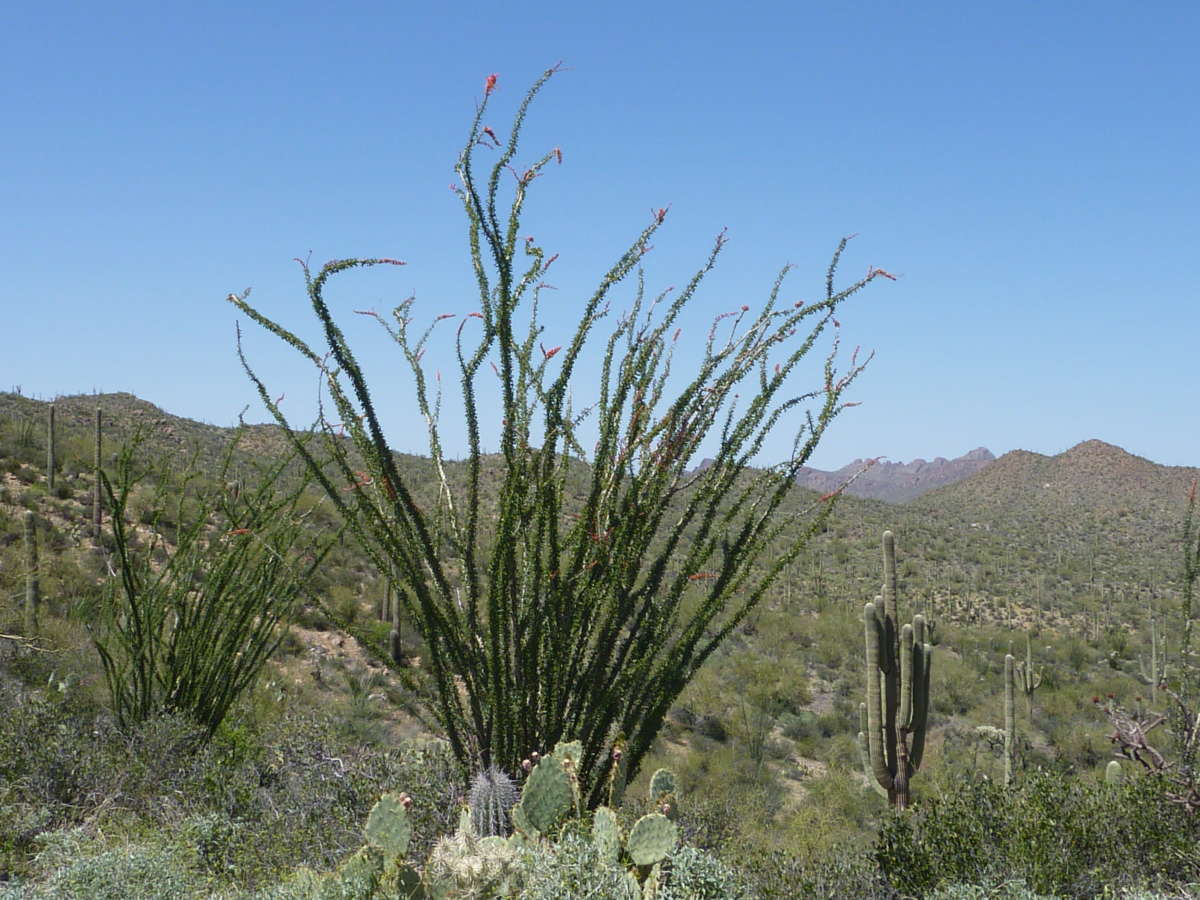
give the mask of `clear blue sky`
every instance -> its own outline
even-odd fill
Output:
[[[650,286],[682,283],[723,226],[729,228],[729,250],[695,306],[695,335],[715,313],[763,300],[778,268],[795,263],[789,296],[818,298],[829,253],[842,235],[858,232],[843,266],[848,279],[877,264],[902,277],[875,284],[841,314],[843,342],[877,354],[813,463],[830,469],[857,457],[955,456],[977,446],[1054,453],[1095,437],[1166,464],[1200,465],[1198,255],[1200,244],[1200,4],[1193,2],[975,2],[479,4],[353,3],[50,3],[13,5],[0,40],[5,136],[0,146],[3,344],[0,387],[47,399],[61,393],[129,390],[177,414],[226,425],[255,397],[234,355],[235,311],[222,298],[249,286],[259,307],[306,334],[314,333],[295,257],[394,256],[408,266],[343,277],[331,297],[338,309],[388,308],[415,292],[418,316],[474,310],[461,209],[447,186],[486,74],[500,76],[488,121],[499,130],[531,81],[559,59],[565,64],[531,111],[525,160],[559,145],[565,161],[534,184],[528,229],[560,259],[550,326],[567,321],[606,264],[661,206],[672,210],[646,262]],[[421,449],[402,368],[361,318],[352,323],[397,447]],[[246,347],[264,377],[303,421],[316,381],[294,355],[251,326]]]

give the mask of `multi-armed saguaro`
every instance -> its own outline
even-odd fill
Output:
[[[890,804],[902,809],[908,807],[910,779],[920,766],[924,747],[929,704],[929,690],[932,647],[925,640],[925,624],[922,615],[915,616],[913,622],[898,630],[896,606],[897,585],[894,538],[891,531],[883,533],[884,577],[882,595],[864,608],[867,667],[867,699],[865,708],[865,732],[859,732],[860,748],[869,779],[873,778],[887,795]]]

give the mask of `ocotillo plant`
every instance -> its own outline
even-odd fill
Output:
[[[26,510],[23,516],[26,580],[25,602],[24,607],[25,637],[34,637],[38,629],[38,609],[40,601],[39,563],[35,514],[30,510]]]
[[[1013,783],[1014,775],[1014,760],[1016,741],[1015,723],[1014,682],[1014,657],[1010,654],[1006,654],[1004,664],[1004,784],[1009,787]]]
[[[447,349],[460,391],[466,434],[465,485],[450,482],[439,419],[441,378],[426,352],[437,323],[456,314],[445,310],[420,331],[412,299],[385,316],[366,310],[394,340],[411,371],[411,395],[425,427],[438,496],[436,504],[418,505],[413,480],[400,473],[361,366],[325,295],[330,277],[355,267],[402,264],[396,259],[339,259],[305,272],[308,295],[329,350],[319,350],[249,306],[244,295],[228,298],[245,314],[296,349],[319,370],[340,422],[322,425],[333,468],[310,467],[376,567],[399,572],[406,611],[423,643],[439,721],[463,771],[492,764],[513,772],[528,751],[577,735],[584,749],[577,773],[591,807],[604,799],[613,736],[623,733],[631,778],[660,730],[667,712],[702,664],[757,604],[827,514],[830,496],[790,516],[781,508],[801,467],[844,404],[842,394],[862,367],[853,358],[843,374],[828,356],[816,388],[791,389],[791,377],[826,328],[836,328],[833,310],[882,272],[876,269],[842,291],[833,287],[841,243],[825,279],[825,297],[815,302],[784,302],[782,272],[761,311],[738,303],[693,344],[686,376],[671,369],[677,339],[690,325],[684,312],[725,244],[724,234],[681,290],[647,298],[640,266],[668,212],[660,208],[580,305],[578,324],[557,335],[537,318],[546,272],[556,259],[522,228],[527,195],[562,155],[556,148],[528,166],[514,164],[526,110],[557,68],[547,71],[526,95],[505,139],[486,123],[496,80],[489,77],[459,161],[457,194],[467,219],[471,270],[479,290]],[[787,460],[766,469],[749,468],[768,438],[811,401]],[[606,320],[613,287],[636,273],[629,313]],[[294,440],[298,438],[264,382],[246,365],[264,403]],[[498,449],[500,488],[489,492],[484,483],[485,445]],[[698,467],[701,443],[716,431],[710,466]],[[480,155],[495,154],[489,175],[476,174]],[[568,477],[582,472],[585,484],[568,491]],[[593,341],[603,320],[612,322],[608,337]],[[493,422],[500,434],[484,437]]]
[[[52,402],[48,407],[47,422],[47,487],[49,492],[53,493],[55,486],[57,462],[56,458],[55,435],[55,406]]]
[[[924,618],[919,615],[897,632],[897,585],[894,538],[891,531],[883,534],[884,578],[882,595],[875,603],[867,603],[864,610],[867,691],[865,740],[871,769],[869,773],[887,793],[889,803],[901,809],[908,807],[910,797],[910,779],[920,766],[924,750],[929,703],[929,685],[933,647],[924,641]]]
[[[1034,671],[1032,653],[1031,637],[1026,634],[1026,658],[1024,662],[1017,662],[1015,668],[1015,676],[1016,682],[1026,699],[1027,705],[1027,710],[1031,723],[1033,711],[1033,695],[1042,682],[1042,671]]]
[[[117,720],[124,728],[166,711],[184,714],[213,734],[234,702],[253,682],[283,637],[285,622],[332,544],[331,536],[314,536],[304,528],[300,505],[306,483],[281,492],[275,485],[291,461],[281,458],[265,466],[258,481],[232,499],[223,486],[236,446],[236,436],[225,454],[215,487],[195,485],[195,459],[182,475],[169,475],[174,459],[157,465],[158,482],[150,490],[149,537],[134,541],[129,504],[135,490],[149,479],[144,451],[135,440],[120,451],[112,480],[99,473],[108,499],[115,574],[104,585],[101,613],[91,635],[101,660]],[[174,523],[173,547],[165,546],[163,521]]]

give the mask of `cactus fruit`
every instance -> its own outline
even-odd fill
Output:
[[[24,616],[25,637],[34,637],[38,629],[38,609],[40,601],[39,563],[38,556],[36,523],[34,513],[30,510],[25,510],[23,517],[25,552],[26,584]]]
[[[676,825],[660,813],[651,813],[640,818],[632,827],[626,840],[626,850],[634,864],[640,866],[650,866],[662,861],[671,853],[677,842],[678,835]]]
[[[870,765],[869,777],[873,776],[887,793],[890,804],[902,809],[908,806],[910,796],[909,781],[919,768],[923,755],[929,706],[929,686],[933,647],[925,642],[924,618],[919,615],[897,632],[896,594],[897,590],[894,537],[891,531],[883,534],[884,576],[882,596],[864,607],[867,668],[867,717],[866,740]]]
[[[472,826],[476,834],[482,837],[507,835],[509,831],[509,816],[518,799],[517,787],[509,776],[493,764],[475,775],[470,786],[468,798]]]
[[[1124,772],[1120,763],[1116,760],[1111,760],[1107,765],[1105,775],[1105,780],[1107,784],[1114,787],[1123,784],[1124,778]]]
[[[1014,688],[1014,657],[1010,654],[1006,654],[1004,664],[1004,786],[1011,786],[1014,779],[1014,758],[1016,738],[1015,731]]]
[[[513,809],[513,823],[519,828],[529,828],[541,834],[545,834],[567,815],[575,800],[575,791],[570,777],[563,763],[553,755],[541,759],[537,766],[533,768],[525,784],[520,801]]]

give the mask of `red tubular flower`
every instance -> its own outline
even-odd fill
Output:
[[[498,78],[497,74],[493,73],[487,76],[485,83],[485,95],[489,95],[496,87]]]

